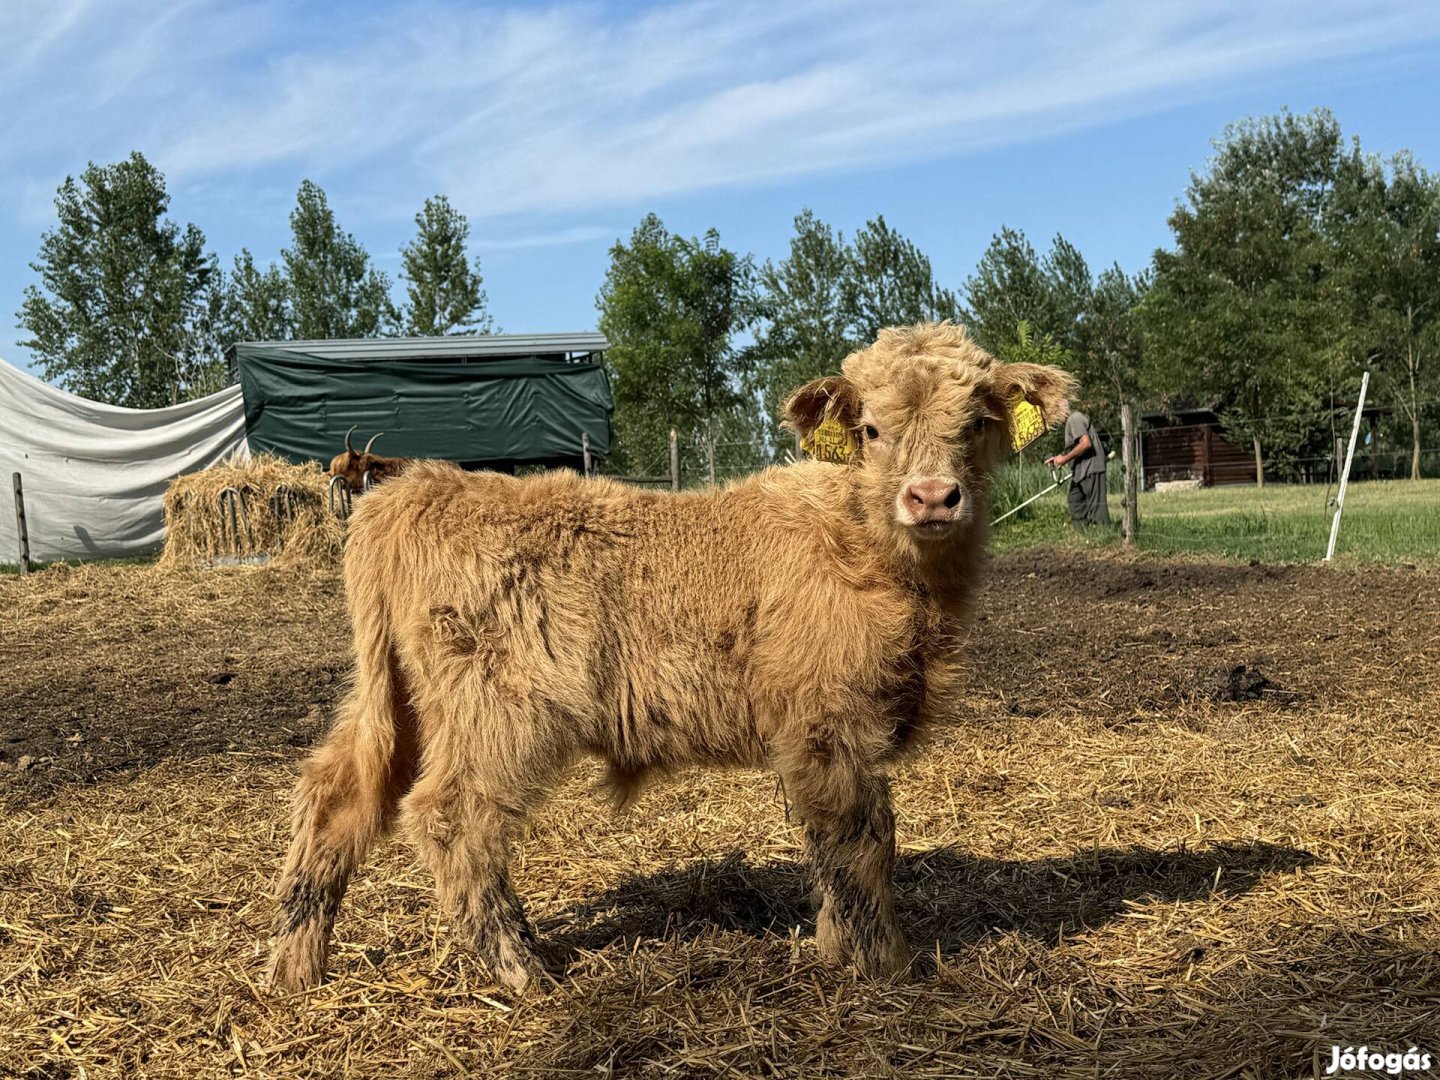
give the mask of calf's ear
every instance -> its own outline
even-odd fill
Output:
[[[1054,426],[1066,420],[1065,404],[1077,388],[1076,380],[1069,373],[1058,367],[1026,363],[1007,363],[1000,365],[993,381],[993,404],[1002,415],[1009,415],[1010,410],[1023,399],[1038,408],[1047,426]]]
[[[803,446],[815,456],[842,463],[849,460],[855,450],[856,442],[853,433],[859,422],[861,408],[858,392],[845,376],[829,376],[810,381],[794,392],[784,404],[785,426],[799,434]]]

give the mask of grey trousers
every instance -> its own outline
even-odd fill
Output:
[[[1081,479],[1072,480],[1068,495],[1068,506],[1072,524],[1077,526],[1098,525],[1110,525],[1110,519],[1106,497],[1106,477],[1104,471]]]

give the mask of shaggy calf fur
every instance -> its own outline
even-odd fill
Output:
[[[800,388],[787,405],[788,420],[803,434],[832,419],[853,433],[858,447],[845,465],[810,462],[765,471],[719,490],[679,495],[646,493],[605,480],[558,473],[520,479],[419,462],[363,499],[350,520],[345,575],[356,646],[356,676],[328,739],[306,764],[295,797],[293,844],[280,883],[281,922],[270,971],[276,987],[303,989],[322,979],[333,921],[349,878],[373,842],[398,813],[431,869],[458,929],[503,983],[519,991],[541,973],[533,934],[507,876],[508,847],[522,823],[578,755],[605,758],[618,803],[633,798],[647,772],[698,763],[773,768],[800,818],[817,885],[819,953],[875,976],[899,972],[911,959],[893,913],[894,821],[885,769],[928,723],[950,714],[958,642],[982,565],[990,469],[1008,453],[1010,404],[1025,396],[1057,423],[1071,380],[1056,368],[998,363],[949,323],[885,331],[874,345],[847,358],[842,374]]]

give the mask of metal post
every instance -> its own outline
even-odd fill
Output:
[[[1344,466],[1340,481],[1325,560],[1331,561],[1336,546],[1350,470],[1352,464],[1368,388],[1369,374],[1368,369],[1363,376],[1349,444],[1347,448]]]
[[[26,518],[24,506],[21,474],[17,471],[12,474],[16,519],[20,575],[28,574],[30,567],[30,551]]]
[[[1132,406],[1128,401],[1121,406],[1122,440],[1122,464],[1124,484],[1123,523],[1123,540],[1126,545],[1135,545],[1138,525],[1138,489],[1136,468],[1135,437]]]
[[[671,487],[672,491],[678,491],[680,487],[678,440],[678,434],[676,429],[672,428],[669,434],[669,455]]]
[[[329,484],[328,500],[330,512],[343,520],[347,520],[349,515],[351,503],[351,495],[348,478],[342,475],[332,477]]]
[[[221,490],[216,497],[220,515],[222,543],[229,543],[233,548],[238,561],[246,549],[253,551],[255,546],[253,534],[248,517],[248,508],[244,492],[232,485]],[[243,522],[244,529],[243,540],[240,526]]]
[[[582,452],[583,474],[588,478],[591,474],[591,457],[588,432],[582,432]]]

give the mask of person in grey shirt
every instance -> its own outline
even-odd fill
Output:
[[[1046,459],[1046,463],[1056,468],[1072,465],[1072,480],[1068,495],[1068,506],[1072,525],[1110,525],[1106,491],[1106,459],[1104,447],[1088,416],[1076,410],[1066,401],[1063,406],[1069,411],[1064,430],[1065,452]]]

